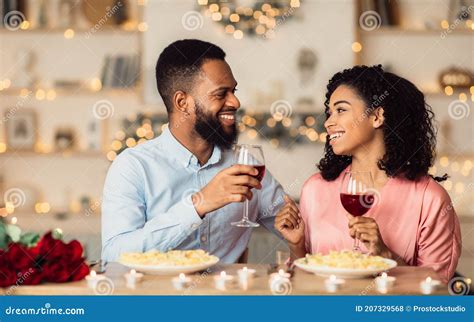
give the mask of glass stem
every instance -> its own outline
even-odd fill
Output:
[[[243,220],[246,221],[250,220],[249,219],[248,216],[248,212],[249,202],[247,198],[245,201],[243,216]]]

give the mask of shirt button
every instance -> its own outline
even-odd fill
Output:
[[[196,229],[198,226],[198,224],[192,224],[191,227],[192,229]]]
[[[205,242],[207,240],[206,236],[203,235],[201,238],[201,241]]]

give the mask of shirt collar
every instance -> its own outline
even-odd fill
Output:
[[[163,131],[161,135],[162,143],[166,151],[186,168],[191,164],[195,166],[200,167],[198,159],[184,146],[175,138],[167,126]],[[221,150],[216,146],[214,146],[213,152],[207,163],[203,167],[215,164],[221,160]]]

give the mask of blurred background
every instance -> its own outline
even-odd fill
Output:
[[[108,167],[120,152],[159,135],[167,123],[166,110],[156,91],[154,69],[158,54],[171,42],[185,38],[197,38],[215,43],[224,49],[239,85],[238,96],[241,100],[240,141],[263,144],[268,168],[293,198],[298,199],[303,182],[316,170],[315,164],[321,159],[326,135],[323,128],[325,87],[332,74],[356,64],[378,64],[414,82],[425,94],[436,115],[438,130],[437,160],[430,173],[441,175],[447,172],[451,177],[442,184],[450,195],[462,225],[463,253],[457,271],[469,276],[474,276],[474,200],[473,187],[474,137],[472,108],[474,99],[474,1],[434,0],[266,0],[147,0],[0,0],[0,12],[3,16],[0,34],[0,164],[1,221],[18,224],[25,231],[44,232],[49,229],[62,228],[66,239],[76,238],[85,244],[88,259],[100,259],[100,208],[102,188]],[[284,244],[263,229],[255,229],[250,246],[250,262],[272,263],[286,249]]]

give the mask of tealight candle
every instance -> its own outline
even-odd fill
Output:
[[[345,282],[346,281],[342,279],[338,279],[335,275],[331,275],[328,279],[325,280],[325,286],[327,291],[331,293],[333,293],[337,291]]]
[[[143,273],[136,272],[136,270],[132,269],[130,272],[125,274],[124,276],[126,280],[126,286],[130,288],[134,288],[136,285],[136,284],[140,282],[143,277]]]
[[[426,295],[430,294],[440,285],[440,281],[438,280],[434,280],[430,277],[427,277],[425,281],[424,279],[421,283],[420,281],[420,287],[421,293]]]
[[[100,275],[97,275],[96,271],[92,270],[89,275],[86,276],[86,279],[88,287],[94,289],[96,288],[98,282],[102,279],[104,279],[104,276]]]
[[[221,275],[214,276],[215,286],[217,289],[221,290],[225,290],[226,288],[226,283],[231,281],[235,277],[228,275],[227,275],[225,271],[223,271],[219,274]]]
[[[174,288],[178,290],[183,290],[189,287],[191,283],[191,278],[186,276],[184,273],[180,273],[178,277],[173,278],[172,281]]]
[[[279,273],[272,273],[270,276],[270,283],[272,279],[279,278],[285,278],[289,279],[291,276],[291,274],[286,272],[282,269],[281,269],[277,272]]]
[[[237,271],[239,279],[239,283],[242,288],[247,289],[251,283],[256,271],[255,269],[250,269],[246,267],[242,267],[244,268],[240,269]]]
[[[383,274],[375,279],[376,285],[377,290],[382,293],[385,293],[390,290],[394,286],[396,279],[396,278],[392,276],[388,276],[387,273],[384,272]]]

